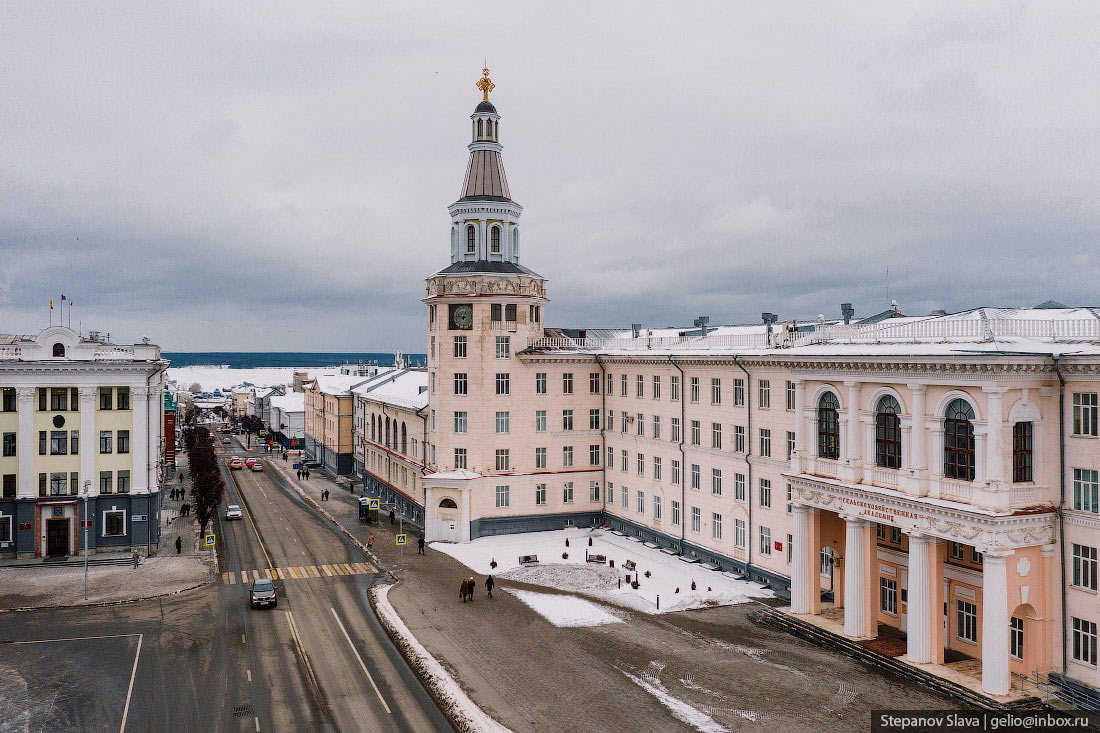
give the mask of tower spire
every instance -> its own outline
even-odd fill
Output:
[[[475,86],[483,92],[483,102],[489,102],[489,93],[495,89],[495,85],[489,77],[489,70],[486,64],[482,71],[483,71],[483,75],[481,79],[479,79]]]

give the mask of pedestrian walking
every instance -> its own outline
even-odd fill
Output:
[[[392,508],[389,513],[389,518],[391,525],[395,523],[395,516],[396,518],[395,512]]]
[[[423,555],[425,554],[425,542],[422,536],[418,538],[418,554]]]
[[[179,481],[182,482],[183,480],[183,474],[181,471],[179,474]]]
[[[488,598],[493,598],[492,594],[495,583],[493,578],[490,574],[486,579],[485,583],[485,587],[487,591]]]
[[[299,468],[296,473],[298,481],[299,479],[299,482],[302,478],[302,472]]]
[[[467,589],[470,602],[473,602],[474,598],[474,592],[476,588],[476,583],[474,578],[470,577],[467,583]]]
[[[468,581],[463,580],[460,585],[460,597],[463,603],[465,603],[467,599],[468,589]]]
[[[374,533],[369,533],[367,544],[368,550],[372,549],[374,541]]]
[[[137,551],[134,551],[132,557],[133,569],[137,569],[140,561],[139,555]]]
[[[310,476],[310,472],[308,468],[307,468],[305,472],[305,476],[306,480],[309,480]]]
[[[182,538],[178,535],[175,544],[177,552],[177,555],[181,554],[182,546]]]

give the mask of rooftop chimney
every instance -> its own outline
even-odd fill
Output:
[[[707,333],[707,323],[708,325],[710,320],[708,316],[698,316],[694,321],[694,325],[701,330],[701,335],[705,337]]]
[[[841,308],[844,324],[849,325],[854,314],[854,309],[851,303],[842,303]]]
[[[633,338],[638,338],[641,330],[642,324],[638,323],[631,323],[631,329]]]

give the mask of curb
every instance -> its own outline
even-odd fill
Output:
[[[465,692],[454,678],[423,646],[409,630],[388,600],[388,592],[395,584],[371,586],[368,592],[369,601],[376,615],[387,634],[450,723],[461,733],[511,733],[510,730],[485,713]]]

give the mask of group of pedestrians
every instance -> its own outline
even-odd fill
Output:
[[[297,478],[302,481],[303,479],[308,480],[310,476],[310,472],[308,468],[301,468],[297,470]]]
[[[190,516],[191,504],[185,501],[180,507],[179,516]]]
[[[186,496],[186,489],[181,487],[182,488],[177,488],[171,489],[170,494],[170,498],[172,501],[181,500]]]
[[[321,501],[328,501],[329,497],[329,491],[326,487],[326,489],[322,489],[321,494]]]
[[[476,589],[476,582],[473,576],[467,580],[463,580],[460,585],[460,597],[463,603],[469,602],[473,603],[474,593]],[[490,575],[486,577],[484,585],[489,599],[493,597],[492,593],[495,585],[494,578]]]

